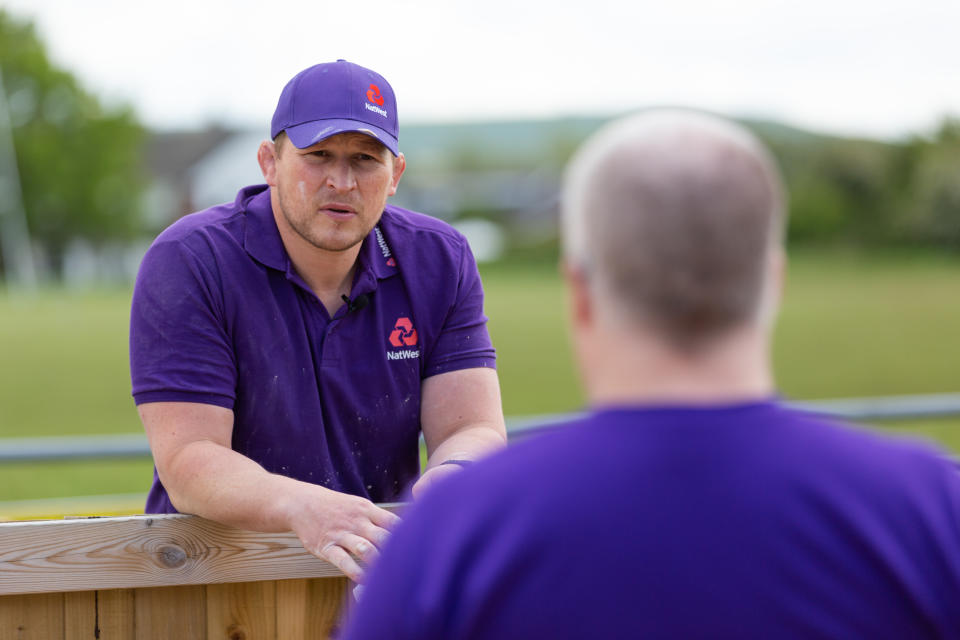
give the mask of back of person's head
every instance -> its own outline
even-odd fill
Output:
[[[572,159],[565,180],[563,199],[564,258],[570,268],[581,273],[602,306],[610,308],[618,319],[628,324],[649,327],[677,349],[689,350],[766,315],[765,284],[770,272],[771,256],[779,250],[784,222],[784,197],[778,170],[762,144],[742,127],[706,114],[680,110],[653,110],[610,123],[586,142]]]

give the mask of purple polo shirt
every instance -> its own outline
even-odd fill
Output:
[[[395,500],[419,473],[420,390],[424,378],[454,370],[495,365],[495,356],[486,328],[481,281],[466,239],[446,224],[427,216],[388,205],[378,225],[362,243],[350,298],[367,302],[351,310],[345,305],[332,317],[292,267],[273,218],[267,186],[261,185],[241,189],[235,201],[184,217],[162,233],[147,252],[138,275],[132,302],[130,349],[133,395],[137,404],[169,401],[206,403],[234,410],[233,448],[273,472],[380,502]],[[148,513],[176,512],[156,474],[146,507]]]
[[[558,431],[526,440],[434,487],[404,515],[371,573],[345,635],[348,639],[720,638],[960,638],[960,479],[956,466],[926,446],[883,439],[769,402],[721,407],[602,410]]]

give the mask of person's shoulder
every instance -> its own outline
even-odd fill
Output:
[[[236,236],[238,227],[242,226],[245,214],[251,211],[269,208],[269,194],[267,185],[250,185],[239,190],[234,200],[215,205],[183,216],[176,220],[157,236],[154,244],[170,242],[177,243],[196,236],[223,230]]]
[[[241,214],[242,210],[233,202],[229,202],[210,207],[206,209],[185,215],[173,222],[157,236],[154,244],[171,243],[182,243],[195,236],[216,229],[222,229]]]
[[[936,443],[907,434],[887,432],[801,409],[783,408],[779,417],[787,427],[787,445],[794,451],[796,464],[806,470],[805,476],[819,478],[843,478],[853,484],[878,487],[893,493],[923,491],[933,485],[950,484],[953,491],[960,491],[960,469],[954,459]]]
[[[862,485],[889,486],[891,491],[915,491],[921,486],[946,482],[960,487],[958,462],[935,443],[915,437],[883,431],[774,401],[715,407],[636,408],[594,411],[541,427],[542,434],[511,447],[503,458],[501,469],[490,470],[494,474],[524,473],[510,469],[540,469],[529,473],[551,473],[548,468],[595,456],[620,465],[625,459],[650,461],[651,448],[657,451],[695,450],[708,441],[715,452],[743,464],[756,464],[758,470],[797,478],[845,478]]]
[[[241,189],[234,201],[222,203],[183,216],[172,223],[155,238],[146,254],[147,258],[169,257],[174,255],[216,262],[216,255],[228,248],[227,255],[244,255],[243,247],[247,223],[247,213],[269,207],[269,195],[266,185],[252,185]]]
[[[594,468],[594,459],[601,448],[611,446],[607,438],[593,438],[593,422],[587,418],[549,425],[517,441],[512,439],[509,446],[486,457],[431,487],[403,515],[402,547],[414,554],[429,540],[432,567],[441,567],[456,563],[466,549],[481,549],[506,535],[522,549],[530,539],[538,539],[561,526],[558,521],[571,517],[589,520],[596,510],[603,510],[611,499],[605,490],[610,470]]]
[[[518,498],[519,492],[541,493],[538,487],[549,486],[556,487],[571,476],[571,470],[588,464],[593,450],[609,446],[606,438],[595,433],[602,423],[596,417],[576,415],[569,418],[545,423],[524,433],[514,432],[508,447],[494,453],[452,477],[438,487],[438,510],[452,509],[478,514],[478,519],[483,520],[484,507],[495,510],[517,504],[516,500],[507,497]],[[462,500],[462,495],[470,495],[473,499],[466,504]]]
[[[864,458],[873,458],[878,455],[925,459],[929,458],[944,459],[947,455],[937,444],[902,432],[883,431],[862,424],[850,422],[841,418],[803,408],[783,406],[779,408],[779,416],[781,420],[792,425],[797,433],[812,439],[829,442],[831,449],[849,452],[860,452]]]

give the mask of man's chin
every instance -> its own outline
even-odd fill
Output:
[[[322,217],[289,225],[303,239],[315,248],[330,252],[344,252],[356,248],[369,234],[379,219],[373,221],[357,218],[340,223],[333,223],[328,219]]]
[[[365,233],[361,234],[353,234],[341,236],[337,235],[328,235],[323,237],[307,238],[311,245],[318,249],[330,252],[345,252],[359,246],[370,231]]]

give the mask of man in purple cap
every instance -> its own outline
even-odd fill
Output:
[[[133,296],[130,341],[133,394],[153,451],[156,471],[146,510],[151,513],[188,512],[253,531],[295,531],[307,549],[334,564],[355,581],[361,578],[361,565],[374,559],[396,517],[373,503],[394,501],[412,484],[412,495],[506,441],[494,357],[483,311],[483,292],[475,263],[464,237],[440,221],[386,204],[404,172],[405,158],[399,151],[396,100],[388,82],[372,70],[341,60],[304,69],[284,87],[272,121],[271,138],[260,146],[257,157],[267,184],[242,188],[235,201],[184,217],[158,236],[143,260]],[[419,480],[418,441],[422,431],[430,459]]]
[[[711,638],[960,638],[960,476],[954,463],[926,445],[889,440],[786,407],[775,395],[770,363],[770,336],[782,278],[784,202],[778,172],[759,142],[743,129],[713,117],[682,111],[653,111],[614,123],[587,143],[570,165],[564,195],[565,267],[573,341],[592,410],[584,417],[483,460],[412,505],[372,570],[345,637],[350,639]]]

